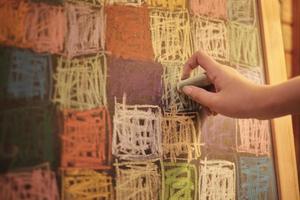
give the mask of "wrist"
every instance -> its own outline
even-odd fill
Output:
[[[282,105],[280,101],[281,101],[280,94],[278,94],[278,88],[275,87],[277,86],[265,85],[261,85],[263,86],[258,86],[258,90],[256,100],[257,98],[257,109],[256,118],[261,119],[268,119],[278,115],[277,113],[281,112],[280,111],[280,105]]]

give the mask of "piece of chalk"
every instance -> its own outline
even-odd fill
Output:
[[[180,93],[182,89],[185,86],[190,86],[188,85],[199,87],[204,87],[210,85],[211,85],[211,83],[208,79],[207,75],[205,74],[202,74],[183,80],[177,83],[177,89]]]

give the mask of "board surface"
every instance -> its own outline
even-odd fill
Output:
[[[278,144],[278,131],[270,121],[253,119],[235,119],[220,115],[207,116],[196,103],[176,91],[176,85],[180,78],[184,63],[196,51],[202,49],[219,62],[234,68],[255,84],[273,83],[266,43],[265,35],[267,19],[265,13],[259,14],[259,10],[264,7],[260,1],[252,0],[213,0],[209,1],[195,0],[91,0],[35,0],[0,0],[0,107],[0,161],[2,174],[0,178],[0,199],[44,199],[118,199],[122,200],[137,199],[141,200],[160,199],[262,199],[271,200],[285,197],[284,180],[278,159],[287,148]],[[201,69],[196,69],[192,76],[201,73]],[[297,186],[289,192],[295,193]],[[291,153],[290,161],[294,159]]]

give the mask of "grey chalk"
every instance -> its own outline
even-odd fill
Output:
[[[185,86],[190,86],[188,85],[199,87],[204,87],[210,85],[211,85],[211,83],[208,79],[207,75],[203,73],[203,74],[198,75],[194,77],[189,78],[184,80],[181,80],[181,81],[177,83],[177,89],[180,93],[182,89]]]

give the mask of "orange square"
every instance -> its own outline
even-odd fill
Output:
[[[107,21],[108,21],[107,25],[106,40],[107,50],[111,52],[115,57],[121,57],[126,59],[145,60],[153,60],[154,56],[151,40],[149,18],[149,10],[145,7],[139,7],[121,6],[115,5],[107,7]]]
[[[83,111],[63,110],[63,120],[62,143],[62,160],[61,164],[64,169],[64,167],[71,168],[84,168],[101,169],[105,169],[109,168],[109,164],[111,160],[111,133],[110,120],[109,115],[105,107],[101,107],[99,108]]]
[[[23,1],[11,0],[0,0],[0,43],[7,45],[14,46],[14,45],[19,46],[21,45],[25,38],[25,20],[27,15],[29,11],[29,4]]]

